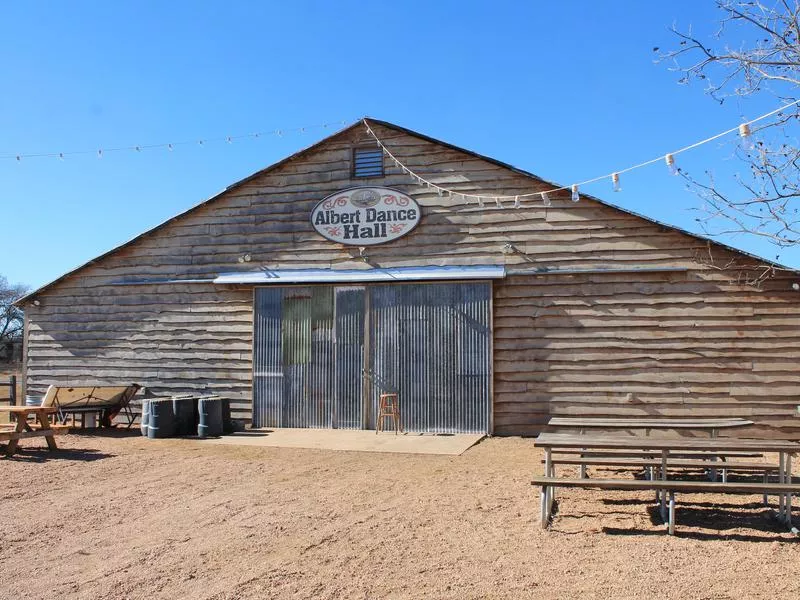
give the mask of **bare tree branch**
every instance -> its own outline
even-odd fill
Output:
[[[23,312],[12,303],[25,294],[28,290],[26,286],[18,284],[14,285],[9,284],[5,277],[0,276],[0,344],[21,338],[23,330]]]
[[[678,41],[677,48],[659,53],[658,60],[671,62],[671,69],[680,74],[680,85],[702,80],[707,94],[721,103],[732,97],[744,98],[768,95],[789,103],[796,100],[800,83],[800,0],[781,0],[769,6],[758,0],[715,0],[721,14],[720,27],[710,41],[703,41],[689,29],[683,31],[673,24],[671,30]],[[743,233],[765,238],[780,247],[800,245],[800,143],[796,137],[800,108],[793,106],[777,114],[774,120],[753,128],[753,137],[757,140],[753,148],[736,147],[735,156],[746,169],[736,177],[741,194],[736,196],[719,188],[709,172],[701,180],[681,171],[688,187],[703,199],[702,216],[696,219],[706,234],[713,235]],[[735,48],[730,45],[735,40],[751,40]]]

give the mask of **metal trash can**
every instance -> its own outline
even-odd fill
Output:
[[[141,406],[140,427],[142,436],[146,437],[148,436],[149,414],[149,399],[143,399]]]
[[[180,436],[185,436],[194,435],[196,431],[198,417],[197,416],[197,401],[196,397],[188,396],[175,396],[172,398],[173,406],[173,411],[175,419],[175,435]]]
[[[149,404],[148,438],[154,439],[159,438],[168,438],[174,436],[175,432],[175,423],[172,399],[168,398],[166,399],[150,399]]]
[[[37,395],[25,395],[25,406],[41,406],[45,396]]]
[[[220,397],[216,396],[200,397],[198,403],[198,411],[199,415],[197,433],[198,437],[216,437],[221,435],[223,431],[222,408],[222,402]]]

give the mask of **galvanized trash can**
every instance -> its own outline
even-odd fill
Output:
[[[25,395],[25,406],[41,406],[45,396],[35,395]]]
[[[197,430],[198,437],[216,437],[221,435],[223,431],[222,408],[221,398],[217,396],[199,397],[198,404],[198,412],[199,416]]]
[[[175,396],[172,398],[173,406],[173,411],[175,419],[175,428],[174,433],[178,436],[185,436],[194,435],[197,424],[197,401],[196,397],[190,396]]]
[[[165,399],[151,399],[149,403],[148,438],[154,439],[159,438],[168,438],[175,435],[175,418],[173,410],[173,403],[171,398]]]
[[[149,409],[150,399],[143,399],[141,406],[140,427],[142,436],[147,437],[148,435],[149,413]]]

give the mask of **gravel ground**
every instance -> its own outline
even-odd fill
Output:
[[[559,494],[559,511],[551,530],[543,532],[538,523],[538,492],[529,485],[530,474],[541,471],[540,454],[529,439],[497,438],[486,440],[459,457],[338,452],[273,448],[205,446],[186,440],[147,440],[123,433],[61,436],[59,453],[41,451],[38,440],[23,440],[24,454],[0,461],[0,598],[427,598],[791,598],[800,596],[800,544],[767,515],[756,496],[678,496],[678,537],[667,537],[658,521],[651,494],[566,490]]]

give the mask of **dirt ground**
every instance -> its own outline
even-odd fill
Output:
[[[668,538],[659,523],[650,494],[563,490],[553,528],[543,532],[538,523],[538,492],[529,485],[530,474],[541,472],[540,455],[530,439],[490,438],[458,457],[361,453],[295,449],[209,446],[186,440],[148,440],[132,435],[62,435],[59,452],[48,455],[35,439],[22,441],[26,453],[0,462],[0,598],[186,598],[203,599],[246,598],[799,598],[800,544],[769,517],[755,496],[678,496],[678,536]]]

